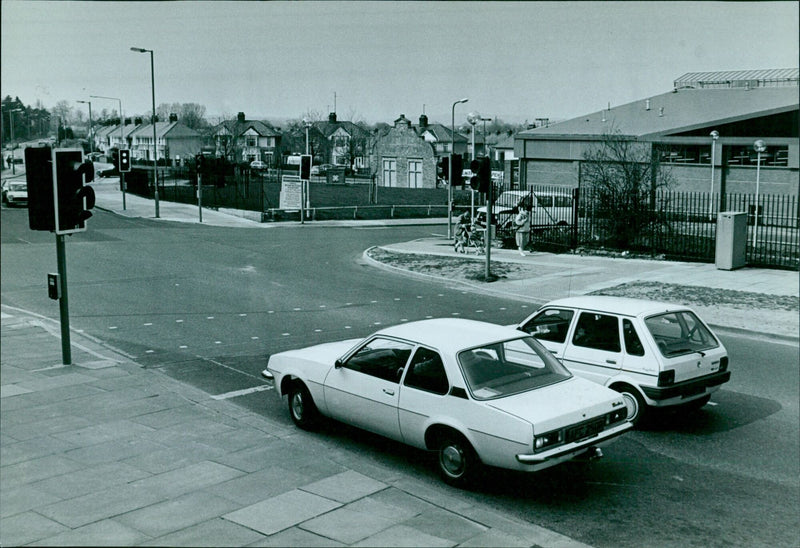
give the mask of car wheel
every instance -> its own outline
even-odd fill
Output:
[[[290,416],[295,425],[302,429],[311,430],[318,424],[319,413],[307,388],[301,382],[295,382],[290,387],[288,391],[288,405]]]
[[[619,385],[612,388],[621,394],[628,412],[628,421],[636,426],[642,422],[647,412],[647,405],[643,398],[636,389],[628,385]]]
[[[457,434],[447,434],[441,440],[438,446],[438,466],[441,477],[447,484],[457,487],[466,487],[473,482],[481,467],[481,462],[471,445],[461,436]]]

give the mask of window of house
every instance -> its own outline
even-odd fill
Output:
[[[423,186],[422,169],[422,159],[408,159],[408,188],[420,188]]]
[[[396,177],[396,173],[397,169],[396,164],[396,158],[383,158],[382,163],[383,179],[383,185],[389,187],[393,187],[397,185]]]
[[[256,147],[257,145],[257,138],[254,136],[248,136],[246,139],[246,146],[249,147]]]
[[[577,346],[591,348],[611,352],[620,352],[621,350],[618,321],[618,317],[608,315],[589,312],[582,312],[579,316],[572,342]]]

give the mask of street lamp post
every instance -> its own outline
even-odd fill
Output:
[[[452,160],[454,152],[455,137],[454,124],[454,117],[455,105],[468,102],[468,98],[464,98],[454,102],[451,109],[451,152],[449,162],[449,170],[450,180],[448,186],[448,239],[453,239],[452,226],[453,193],[453,162]]]
[[[752,244],[755,249],[758,228],[759,206],[759,193],[760,173],[761,153],[765,151],[766,147],[764,141],[759,139],[755,141],[753,147],[757,154],[756,188],[754,216],[753,240]]]
[[[118,151],[124,149],[124,115],[122,109],[121,99],[112,97],[91,95],[92,98],[100,98],[118,101],[119,106],[120,126],[120,142]],[[124,172],[120,172],[120,187],[122,192],[123,204],[123,210],[126,210],[126,197],[125,176]]]
[[[154,193],[155,207],[155,217],[159,219],[159,205],[158,182],[157,159],[157,143],[156,120],[155,98],[154,79],[154,69],[153,50],[143,48],[131,47],[131,51],[150,54],[151,74],[151,87],[152,109],[152,115],[151,120],[153,128],[153,157],[154,175],[155,189]]]
[[[88,136],[89,145],[90,149],[90,154],[93,153],[93,127],[92,114],[91,101],[76,100],[79,103],[88,104],[89,112],[89,118],[90,126]]]
[[[716,143],[719,136],[719,132],[715,130],[710,133],[712,139],[711,152],[711,181],[710,185],[709,208],[709,220],[712,221],[713,219],[713,206],[714,198],[713,200],[714,182],[715,156]]]
[[[13,109],[9,111],[10,128],[11,144],[11,159],[12,175],[15,175],[15,161],[14,163],[15,155],[14,132],[14,113],[18,112],[22,112],[22,109]]]

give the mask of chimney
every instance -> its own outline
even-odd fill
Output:
[[[140,117],[135,117],[134,120],[134,124],[137,125],[137,126],[142,124],[143,123],[143,119]]]
[[[335,112],[330,112],[332,113],[329,113],[328,121],[332,123],[336,123],[337,121],[337,116]]]
[[[245,113],[243,112],[239,112],[237,115],[237,121],[241,123],[244,123],[245,121]]]
[[[650,100],[651,99],[646,99],[645,106],[645,110],[649,111],[650,109],[651,111]]]
[[[404,115],[405,114],[401,114],[399,118],[394,121],[394,127],[403,127],[410,128],[411,124],[410,120],[407,119]]]
[[[176,122],[178,121],[178,117],[176,113],[170,113],[169,116],[169,122]]]
[[[428,118],[425,114],[421,114],[419,118],[419,127],[422,128],[426,128],[428,125]]]

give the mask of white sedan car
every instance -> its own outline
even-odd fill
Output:
[[[273,379],[279,396],[287,395],[290,416],[297,426],[310,430],[322,415],[368,430],[415,447],[438,452],[438,469],[445,482],[459,486],[469,484],[483,464],[521,471],[537,471],[579,456],[601,456],[600,448],[630,428],[622,395],[570,374],[535,338],[508,327],[462,319],[434,319],[406,323],[384,329],[362,340],[346,340],[271,355],[264,376]]]

